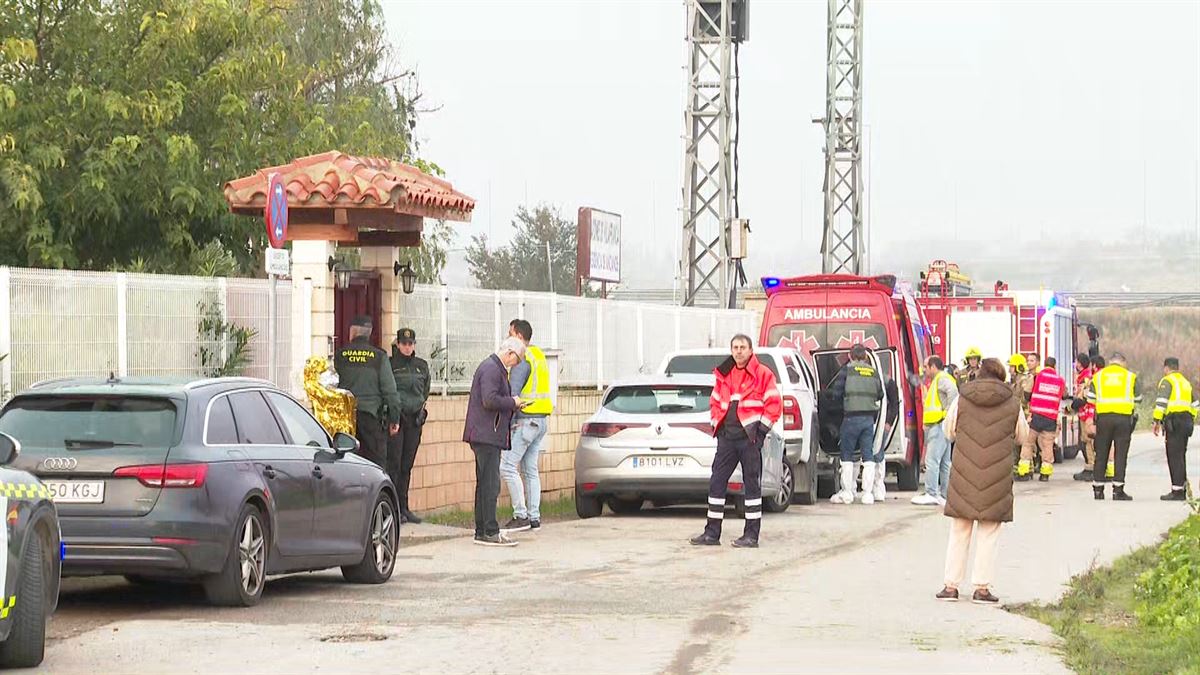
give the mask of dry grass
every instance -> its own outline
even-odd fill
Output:
[[[1085,309],[1079,311],[1080,321],[1092,323],[1102,329],[1101,352],[1107,359],[1115,350],[1127,356],[1130,366],[1139,376],[1139,385],[1144,398],[1141,415],[1141,426],[1148,425],[1153,404],[1155,389],[1161,377],[1163,359],[1168,356],[1179,357],[1181,364],[1181,370],[1194,385],[1200,386],[1200,308],[1169,308],[1154,307],[1131,309]]]

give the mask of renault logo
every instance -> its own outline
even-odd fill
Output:
[[[43,460],[42,465],[42,470],[53,471],[69,471],[75,469],[78,463],[77,459],[72,457],[56,457]]]

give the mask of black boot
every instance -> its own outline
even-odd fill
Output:
[[[1186,501],[1186,493],[1184,489],[1173,489],[1170,492],[1161,496],[1159,500],[1166,501]]]
[[[1032,480],[1032,474],[1017,474],[1014,481],[1021,482],[1027,482]]]
[[[1094,498],[1096,500],[1101,500],[1101,501],[1105,499],[1105,494],[1103,486],[1093,486]]]
[[[401,511],[403,521],[412,524],[421,524],[424,520],[406,508]]]
[[[1123,486],[1118,486],[1114,485],[1113,490],[1113,501],[1131,501],[1133,500],[1132,496],[1128,495],[1125,491]]]
[[[1093,470],[1089,469],[1085,469],[1080,472],[1074,474],[1072,478],[1076,481],[1081,481],[1092,482],[1094,478]]]

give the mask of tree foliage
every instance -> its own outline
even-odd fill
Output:
[[[485,235],[476,235],[467,250],[466,257],[472,275],[482,288],[539,291],[551,291],[547,258],[547,242],[550,246],[550,266],[553,270],[553,291],[562,294],[574,294],[576,267],[576,224],[563,218],[558,208],[542,203],[532,210],[524,206],[519,207],[511,225],[516,232],[508,246],[490,249]]]
[[[393,157],[439,171],[418,159],[412,139],[417,98],[415,76],[398,68],[395,51],[386,39],[378,0],[7,0],[0,16],[0,242],[0,264],[191,273],[197,261],[214,260],[213,245],[230,253],[242,273],[257,269],[266,240],[261,220],[230,215],[222,193],[225,181],[302,156],[335,149],[357,154]]]

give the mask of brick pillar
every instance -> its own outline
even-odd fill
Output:
[[[305,286],[299,282],[306,279],[312,282],[310,352],[304,356],[332,354],[332,339],[335,333],[334,316],[334,275],[328,270],[328,260],[336,250],[336,243],[327,241],[292,241],[293,311],[302,311],[303,303],[299,302]],[[294,320],[302,321],[302,317],[294,316]]]
[[[396,246],[362,246],[360,250],[360,265],[363,270],[378,272],[381,283],[381,317],[382,325],[380,331],[381,344],[387,350],[389,344],[395,340],[396,333],[402,328],[399,313],[399,296],[402,290],[402,282],[393,270],[394,263],[398,261],[400,248]]]

